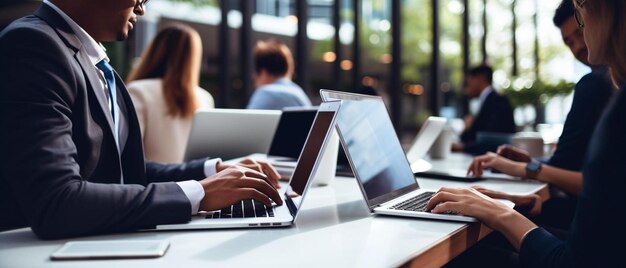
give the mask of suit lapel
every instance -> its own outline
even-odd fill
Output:
[[[143,148],[138,120],[130,97],[122,80],[116,72],[116,83],[118,95],[118,104],[120,108],[120,116],[125,118],[119,123],[126,122],[119,127],[122,129],[120,137],[124,140],[120,148],[115,147],[119,157],[120,163],[119,167],[123,174],[127,183],[147,184],[145,176],[145,164],[143,156]],[[85,51],[81,49],[82,45],[80,41],[62,17],[51,8],[44,3],[34,14],[50,24],[57,32],[67,46],[75,51],[74,57],[81,68],[87,80],[89,89],[97,101],[98,105],[89,105],[94,113],[100,113],[107,121],[110,137],[114,141],[114,125],[109,106],[105,90],[102,86],[98,72],[96,68],[89,59]],[[127,165],[122,165],[122,163],[127,163]]]
[[[80,66],[87,80],[88,86],[97,100],[98,106],[90,106],[104,117],[107,123],[110,134],[113,140],[115,139],[114,130],[115,129],[106,94],[105,89],[100,81],[100,77],[96,68],[90,60],[87,54],[82,48],[82,44],[71,28],[63,18],[53,9],[44,3],[34,14],[52,26],[68,47],[74,50],[75,54],[74,56],[77,62]],[[119,150],[117,150],[118,154],[119,156]]]

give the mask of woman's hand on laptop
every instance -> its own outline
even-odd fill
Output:
[[[529,231],[537,227],[537,225],[512,208],[509,207],[503,203],[481,193],[477,189],[471,188],[460,189],[458,188],[449,188],[443,187],[431,198],[426,207],[427,211],[434,213],[458,212],[460,214],[473,217],[484,223],[489,227],[502,233],[517,250],[519,250],[522,240]]]
[[[492,152],[488,152],[488,153],[474,158],[468,169],[467,174],[479,177],[482,176],[484,169],[491,168],[499,171],[506,174],[517,177],[525,177],[525,172],[526,163],[520,162],[516,162],[508,159],[504,157]]]
[[[456,188],[442,187],[429,201],[425,210],[435,213],[447,213],[452,212],[468,216],[474,217],[488,225],[491,226],[495,220],[493,216],[507,213],[512,209],[504,204],[481,193],[477,189],[471,188]]]
[[[205,193],[204,197],[200,203],[200,210],[209,211],[220,209],[241,201],[247,199],[254,199],[262,203],[267,206],[272,206],[272,201],[279,205],[282,205],[282,200],[278,192],[271,184],[271,180],[264,174],[248,168],[240,166],[232,166],[224,169],[212,176],[200,181]]]
[[[473,188],[481,193],[486,195],[492,198],[501,199],[505,199],[511,201],[515,204],[515,209],[524,215],[533,216],[533,217],[541,214],[543,201],[540,196],[536,194],[520,195],[514,195],[503,192],[488,189],[478,186],[473,186]]]
[[[235,166],[239,166],[251,169],[264,174],[269,178],[268,182],[276,188],[281,188],[278,182],[281,176],[274,167],[270,164],[265,162],[247,158],[233,165],[221,163],[221,162],[217,164],[216,168],[218,172],[219,172],[229,167]]]

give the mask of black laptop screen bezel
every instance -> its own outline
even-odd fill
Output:
[[[323,103],[319,108],[313,121],[299,157],[298,158],[298,162],[288,185],[284,195],[284,200],[295,222],[298,212],[301,207],[305,196],[313,181],[318,167],[323,156],[323,153],[328,143],[329,138],[332,134],[336,118],[342,101],[335,101],[333,102]],[[311,145],[313,150],[317,149],[317,154],[312,158],[308,158],[304,155],[309,144],[311,137],[317,129],[316,123],[322,114],[330,116],[327,129],[319,129],[324,132],[319,148],[315,144]],[[291,199],[293,199],[290,194],[295,177],[300,175],[305,176],[304,185],[301,186],[299,197],[300,197],[300,204],[298,205]],[[313,164],[309,167],[303,165]],[[320,125],[319,128],[325,127],[324,125]],[[308,172],[302,169],[306,169],[310,169]]]

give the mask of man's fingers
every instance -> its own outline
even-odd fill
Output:
[[[266,175],[260,172],[256,171],[255,170],[240,166],[237,166],[236,169],[241,172],[242,172],[242,174],[239,178],[244,178],[246,177],[258,179],[262,180],[270,184],[274,188],[279,188],[276,186],[277,182],[275,180],[271,179]]]
[[[249,158],[241,161],[240,164],[247,168],[251,169],[263,174],[270,178],[269,182],[277,188],[281,188],[277,181],[280,179],[280,175],[276,169],[270,164],[263,161],[254,160]],[[253,177],[258,177],[257,175]]]
[[[266,175],[259,171],[246,167],[238,167],[243,173],[245,176],[249,177],[258,178],[260,179],[267,178],[267,175]]]
[[[259,165],[258,161],[255,160],[250,158],[247,158],[239,162],[239,164],[247,168],[254,170],[258,172],[263,172],[261,165]]]
[[[261,166],[263,173],[267,175],[270,179],[271,183],[277,188],[280,188],[278,181],[281,177],[277,170],[270,164],[268,163],[259,161],[259,165]]]
[[[248,173],[245,173],[245,177],[253,178],[263,180],[274,188],[276,189],[280,187],[277,181],[273,179],[270,179],[269,177],[262,173],[250,173],[250,177]]]
[[[275,188],[269,184],[266,180],[254,178],[247,178],[245,177],[237,181],[237,187],[244,188],[253,188],[261,192],[273,200],[277,205],[282,205],[282,200],[279,194]]]
[[[244,188],[240,190],[240,192],[242,196],[242,200],[245,199],[253,199],[258,201],[264,204],[265,206],[270,207],[272,206],[272,199],[265,194],[258,190],[253,188]]]

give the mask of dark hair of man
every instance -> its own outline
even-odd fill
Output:
[[[483,76],[491,85],[493,78],[493,69],[490,67],[486,65],[481,65],[470,69],[467,73],[467,75],[475,77],[476,76]]]
[[[293,57],[288,47],[283,43],[274,39],[270,39],[265,41],[259,41],[256,46],[254,52],[255,69],[256,73],[260,73],[262,69],[274,76],[280,76],[291,75],[294,69],[293,62]]]
[[[563,23],[573,16],[574,16],[575,8],[573,2],[570,0],[563,0],[556,10],[553,19],[553,23],[554,23],[556,27],[561,27]]]

